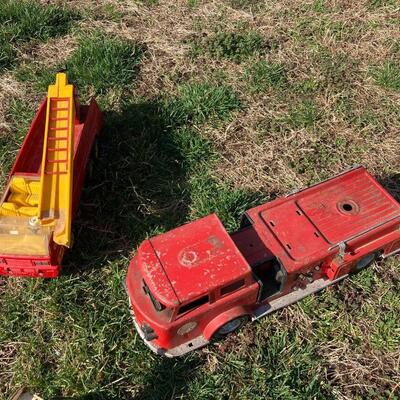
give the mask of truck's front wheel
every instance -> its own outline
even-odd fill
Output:
[[[249,317],[245,315],[245,316],[238,317],[233,319],[232,320],[227,322],[223,325],[214,333],[213,338],[219,339],[224,337],[236,331],[242,327],[249,319]]]

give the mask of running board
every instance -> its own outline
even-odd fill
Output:
[[[341,281],[349,275],[347,274],[335,280],[320,279],[311,283],[304,289],[300,289],[296,291],[275,300],[273,300],[267,305],[260,306],[254,313],[252,317],[253,321],[273,312],[297,302],[311,294],[318,292],[329,286]],[[209,343],[209,340],[205,339],[202,335],[167,351],[156,346],[149,341],[145,339],[144,335],[137,321],[131,305],[131,300],[125,284],[124,282],[124,287],[128,296],[130,312],[136,329],[139,335],[145,343],[154,353],[171,358],[181,356],[189,352],[203,347]]]
[[[271,301],[267,304],[261,306],[255,310],[252,320],[256,320],[266,315],[295,303],[310,295],[320,291],[327,287],[340,281],[349,275],[346,274],[335,280],[330,280],[321,278],[309,284],[306,288],[297,290],[288,294]]]
[[[400,246],[399,248],[385,255],[382,255],[381,258],[384,259],[385,259],[391,256],[398,254],[400,254]]]

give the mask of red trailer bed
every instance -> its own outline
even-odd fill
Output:
[[[27,134],[10,173],[8,182],[0,204],[0,275],[55,278],[59,274],[65,249],[70,246],[69,242],[61,242],[71,236],[70,228],[66,221],[72,220],[78,208],[87,165],[93,144],[100,131],[102,123],[102,116],[96,101],[92,100],[88,106],[80,106],[72,86],[68,84],[65,74],[57,74],[56,85],[50,86],[56,93],[60,92],[65,97],[51,98],[50,103],[47,97],[41,104]],[[53,208],[46,211],[40,210],[43,199],[53,203]],[[66,229],[62,239],[54,238],[60,225]],[[71,176],[71,185],[70,190],[60,178]],[[46,188],[44,178],[55,176]],[[66,209],[58,209],[63,201],[70,208]],[[65,104],[64,108],[55,106],[54,101]],[[71,168],[67,166],[69,155],[71,155]],[[70,99],[61,90],[69,90]],[[55,136],[59,132],[66,137]],[[48,142],[45,148],[45,136]],[[69,151],[69,143],[73,144]],[[69,123],[70,118],[70,127],[64,123]]]

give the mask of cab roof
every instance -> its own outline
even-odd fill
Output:
[[[213,214],[154,237],[149,240],[159,261],[159,273],[163,271],[180,303],[185,303],[209,292],[218,287],[222,287],[235,281],[251,273],[250,267],[240,252],[216,215]],[[151,287],[156,293],[169,291],[164,287],[157,287],[157,283],[153,278]]]

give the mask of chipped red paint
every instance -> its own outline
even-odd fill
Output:
[[[185,303],[203,294],[232,282],[232,280],[251,275],[251,270],[247,262],[236,246],[216,215],[213,214],[153,238],[149,240],[159,261],[159,269],[163,269],[169,280],[170,284],[180,303]],[[154,293],[164,292],[164,288],[154,285]],[[229,264],[229,269],[225,267]]]
[[[363,167],[359,167],[299,192],[250,209],[246,213],[247,223],[238,231],[229,236],[216,215],[211,215],[145,241],[130,264],[127,277],[127,289],[139,329],[144,323],[155,335],[147,341],[152,348],[171,355],[182,354],[208,342],[217,330],[231,320],[245,316],[254,319],[268,312],[268,308],[277,309],[297,291],[307,293],[315,286],[315,290],[343,277],[355,269],[361,268],[377,255],[384,257],[400,250],[400,206]],[[162,303],[165,308],[160,311],[155,310],[152,300],[143,290],[144,281],[157,302]]]
[[[343,241],[347,241],[347,250],[346,260],[352,261],[365,251],[369,252],[369,248],[364,248],[376,237],[381,237],[388,229],[391,233],[399,223],[399,214],[400,206],[376,181],[362,166],[295,194],[254,208],[247,212],[248,217],[253,221],[253,225],[263,242],[268,244],[268,248],[284,265],[288,273],[297,272],[305,266],[324,261],[329,257],[334,257],[338,250],[337,245]],[[358,205],[360,211],[355,214],[341,212],[338,208],[338,204],[349,202],[344,200],[350,200]]]

